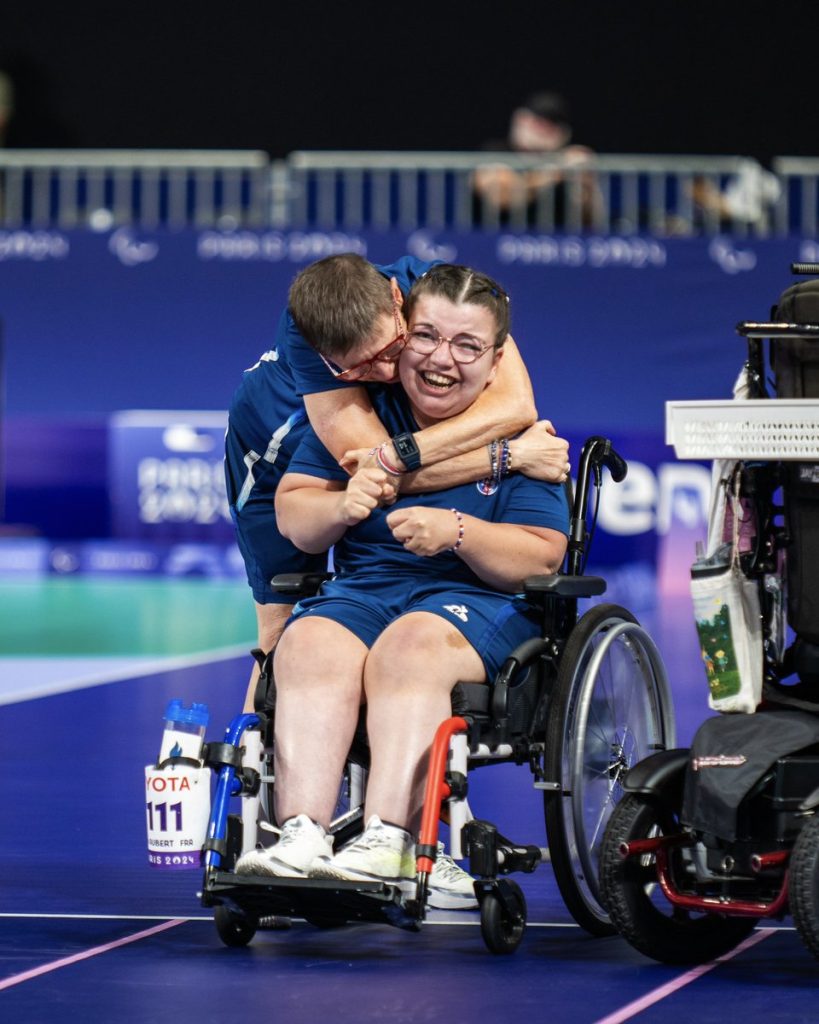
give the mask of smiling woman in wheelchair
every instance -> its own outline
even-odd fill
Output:
[[[305,551],[322,551],[334,544],[335,578],[297,605],[276,652],[275,809],[282,836],[271,849],[246,853],[237,864],[237,873],[399,881],[416,876],[413,856],[430,745],[437,726],[451,714],[451,691],[458,682],[481,683],[493,677],[511,647],[539,634],[540,617],[518,593],[524,576],[557,572],[567,551],[568,511],[564,488],[515,474],[504,440],[489,447],[493,473],[486,481],[401,498],[401,477],[377,449],[350,479],[312,433],[302,443],[276,495],[280,530]],[[448,418],[470,406],[495,375],[509,328],[509,299],[493,280],[466,267],[436,266],[413,286],[405,307],[409,328],[399,367],[403,389],[383,389],[373,397],[383,422],[400,435]],[[363,701],[367,706],[367,730],[371,754],[363,834],[343,849],[334,852],[327,830]],[[464,874],[463,897],[474,905],[469,877]]]

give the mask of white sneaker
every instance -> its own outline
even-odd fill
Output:
[[[238,859],[235,869],[237,875],[268,875],[280,877],[307,877],[309,868],[318,857],[331,856],[333,839],[326,834],[323,828],[303,813],[283,822],[278,842],[267,849],[249,851]]]
[[[441,909],[475,909],[479,905],[474,890],[474,879],[450,857],[444,853],[444,844],[439,842],[437,858],[429,878],[428,903],[430,907]]]
[[[398,882],[413,879],[415,875],[414,843],[410,834],[399,827],[383,823],[378,816],[374,815],[368,820],[364,833],[332,857],[322,857],[314,862],[309,870],[309,877],[341,880]]]

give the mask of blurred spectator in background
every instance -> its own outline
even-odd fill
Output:
[[[0,69],[0,147],[6,146],[9,125],[14,112],[14,86],[11,77],[4,71]]]
[[[59,84],[54,82],[46,69],[25,55],[0,48],[0,147],[11,148],[70,148],[79,144],[74,132],[64,124],[57,99]]]
[[[703,224],[707,227],[728,230],[739,228],[767,228],[770,216],[782,193],[781,185],[777,177],[752,158],[744,158],[740,163],[737,171],[721,188],[719,183],[701,176],[695,178],[691,187],[691,194],[695,207],[695,228]]]
[[[473,177],[475,223],[487,226],[588,226],[593,223],[600,206],[599,190],[593,171],[581,169],[593,162],[595,155],[589,147],[570,144],[572,130],[568,105],[562,96],[553,92],[540,92],[530,96],[511,115],[507,139],[484,143],[483,149],[494,153],[511,152],[523,157],[546,157],[544,161],[526,161],[527,167],[494,161],[478,168]]]

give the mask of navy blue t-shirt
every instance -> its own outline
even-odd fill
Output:
[[[348,529],[334,548],[334,567],[340,575],[364,571],[371,575],[409,573],[418,576],[430,575],[485,585],[456,553],[445,551],[433,557],[419,556],[409,551],[393,537],[385,519],[392,510],[417,506],[452,509],[487,521],[553,529],[568,535],[569,515],[565,491],[562,486],[534,480],[513,472],[494,489],[481,482],[464,484],[433,492],[403,495],[390,508],[376,508],[368,518]],[[346,481],[348,477],[308,424],[300,444],[290,463],[288,471],[330,480]],[[418,429],[403,391],[388,387],[372,389],[370,396],[377,414],[391,435]]]
[[[234,510],[241,511],[252,495],[267,500],[297,447],[308,421],[303,401],[304,395],[357,385],[337,380],[298,330],[287,308],[280,318],[273,348],[263,354],[256,364],[244,372],[243,379],[232,398],[226,442],[226,469],[229,500]],[[415,281],[434,264],[411,256],[404,256],[392,264],[374,266],[386,279],[395,278],[402,293],[406,295]],[[263,464],[274,468],[269,488],[257,486]]]

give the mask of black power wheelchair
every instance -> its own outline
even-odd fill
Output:
[[[633,767],[624,782],[625,795],[610,818],[600,857],[601,897],[619,931],[637,950],[664,963],[701,963],[727,952],[750,934],[760,918],[782,918],[790,911],[803,942],[819,958],[819,583],[819,279],[795,283],[782,294],[769,323],[742,322],[736,330],[748,340],[748,360],[743,371],[751,400],[716,404],[711,422],[680,423],[674,441],[700,437],[703,456],[733,461],[732,479],[738,501],[733,514],[742,518],[747,543],[731,542],[742,575],[755,591],[758,613],[743,625],[758,656],[756,668],[761,700],[755,714],[723,715],[707,720],[696,733],[691,750],[666,750]],[[793,264],[794,274],[819,274],[818,264]],[[717,672],[699,630],[710,683]],[[726,626],[725,605],[712,625]],[[772,377],[767,379],[766,346]],[[699,457],[690,449],[682,457]]]
[[[614,932],[598,892],[597,866],[604,827],[621,792],[621,780],[630,767],[651,753],[674,746],[674,723],[666,673],[654,642],[626,609],[613,604],[596,604],[578,618],[578,600],[602,596],[607,586],[602,578],[582,575],[597,511],[596,501],[589,513],[591,491],[599,497],[603,466],[617,482],[625,476],[627,466],[605,437],[592,437],[583,446],[571,512],[571,532],[564,573],[526,579],[525,595],[542,610],[543,634],[513,650],[490,685],[458,684],[453,694],[453,716],[440,725],[432,746],[421,829],[416,849],[417,877],[408,894],[397,886],[379,882],[347,882],[238,875],[232,870],[240,853],[255,847],[261,790],[266,792],[271,807],[274,688],[269,658],[256,651],[263,670],[256,703],[257,713],[240,715],[229,724],[223,742],[206,744],[206,761],[218,774],[204,856],[203,906],[214,907],[217,932],[228,946],[244,946],[260,928],[283,926],[294,916],[320,927],[367,921],[385,922],[408,930],[419,930],[426,914],[429,876],[437,856],[439,819],[448,819],[451,856],[467,858],[475,882],[483,939],[492,953],[513,953],[523,937],[527,912],[523,891],[507,875],[515,871],[530,872],[550,858],[563,899],[577,922],[594,935]],[[548,849],[510,842],[491,822],[471,819],[467,802],[468,770],[502,762],[526,765],[544,798]],[[365,738],[357,736],[349,755],[336,819],[331,826],[336,849],[361,831],[368,755]],[[298,596],[315,591],[325,577],[275,577],[274,586]],[[233,796],[242,797],[242,814],[229,814]]]

